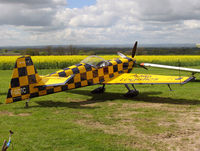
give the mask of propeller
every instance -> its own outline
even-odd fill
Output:
[[[137,46],[138,42],[136,41],[132,50],[132,58],[134,58],[137,50]],[[135,66],[138,66],[143,68],[147,70],[149,69],[147,68],[142,64],[137,64],[135,61]],[[122,58],[126,58],[128,57],[123,54],[119,52],[118,51],[118,55]]]
[[[133,59],[136,53],[137,47],[137,43],[139,42],[136,41],[132,50],[132,57]]]

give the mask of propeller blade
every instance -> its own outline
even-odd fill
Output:
[[[125,55],[119,52],[116,53],[122,58],[127,58]]]
[[[137,41],[136,41],[132,50],[132,57],[133,59],[136,53],[137,47]]]

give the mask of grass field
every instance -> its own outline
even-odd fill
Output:
[[[23,101],[11,104],[4,104],[11,75],[11,70],[0,70],[0,78],[1,82],[0,89],[0,142],[7,138],[9,129],[14,130],[13,141],[13,150],[20,151],[86,151],[134,151],[157,150],[161,151],[170,150],[178,150],[187,151],[198,150],[200,146],[200,75],[197,75],[197,81],[189,83],[183,86],[177,85],[171,86],[175,91],[170,92],[166,85],[142,85],[136,86],[140,93],[140,95],[132,99],[128,99],[123,96],[127,91],[124,86],[106,86],[106,92],[103,94],[93,95],[89,92],[99,86],[92,86],[68,91],[32,99],[27,110],[24,108],[25,102]],[[141,73],[147,73],[173,75],[179,75],[179,71],[174,71],[158,69],[151,69],[148,71],[141,69],[136,69],[132,72]],[[39,74],[45,74],[56,71],[52,69],[46,70],[39,70]],[[188,75],[187,73],[181,72],[182,75]],[[195,66],[195,68],[200,68],[200,66]]]

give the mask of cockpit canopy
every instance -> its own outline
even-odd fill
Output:
[[[85,63],[90,65],[96,68],[104,67],[109,65],[109,62],[106,60],[98,56],[93,55],[91,56],[90,56],[81,61],[81,63]]]

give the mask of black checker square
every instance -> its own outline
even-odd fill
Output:
[[[114,74],[110,74],[109,77],[109,78],[113,78],[114,76]]]
[[[108,66],[112,66],[113,64],[110,62],[108,62]]]
[[[25,67],[21,67],[23,68],[18,68],[18,71],[19,77],[24,76],[28,75],[27,74],[27,68]]]
[[[63,71],[64,72],[60,72],[58,73],[59,77],[66,77],[66,73]]]
[[[19,97],[15,97],[13,98],[13,102],[21,101],[22,100],[21,96],[17,96]]]
[[[14,78],[12,79],[11,80],[11,88],[18,87],[20,86],[19,79],[20,78]]]
[[[87,64],[83,65],[85,66],[86,71],[91,71],[92,69],[91,65]]]
[[[101,83],[105,81],[104,76],[103,76],[99,77],[100,84]]]
[[[103,68],[104,74],[105,75],[109,73],[108,67],[104,67],[106,68]]]
[[[35,75],[28,75],[28,78],[29,84],[33,84],[36,83],[36,79]]]
[[[114,65],[113,67],[113,71],[116,72],[118,71],[118,65]]]
[[[98,77],[98,70],[94,70],[93,72],[93,76],[94,78]]]
[[[80,74],[81,80],[82,81],[87,80],[87,75],[85,71],[84,73],[82,73]]]
[[[39,91],[42,91],[46,89],[46,86],[41,86],[37,87]]]
[[[68,82],[67,83],[69,84],[74,83],[74,78],[70,78]]]
[[[52,88],[53,89],[48,89],[47,92],[47,94],[51,94],[54,93],[54,89]]]
[[[123,70],[127,70],[129,65],[128,63],[123,63]]]
[[[25,58],[26,66],[30,66],[34,64],[33,63],[30,57],[27,57]]]
[[[88,85],[93,85],[93,80],[91,79],[89,80],[88,81]]]
[[[127,57],[127,58],[129,62],[134,60],[132,60],[132,59]]]
[[[19,88],[21,89],[21,94],[23,95],[31,93],[30,92],[28,84],[27,86],[23,86]]]
[[[11,91],[11,89],[8,90],[7,98],[12,98]]]
[[[76,74],[80,72],[78,68],[73,68],[72,70],[74,75],[75,74]]]
[[[30,98],[37,97],[39,96],[39,93],[37,92],[33,93],[30,94]]]
[[[81,82],[77,82],[76,84],[75,82],[75,88],[77,88],[81,87]]]
[[[66,85],[65,85],[61,87],[62,91],[64,91],[68,90],[68,86]]]
[[[124,71],[120,70],[122,71],[117,72],[120,74],[124,73]]]

